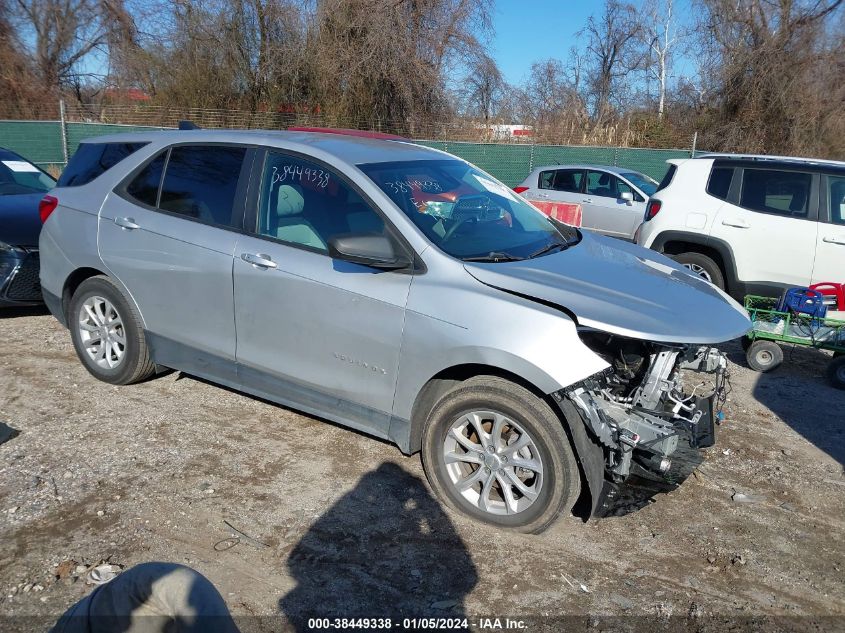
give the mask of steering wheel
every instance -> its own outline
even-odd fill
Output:
[[[442,239],[443,242],[446,242],[450,240],[458,229],[465,224],[470,221],[477,221],[477,218],[474,216],[467,216],[459,220],[458,220],[447,230]]]

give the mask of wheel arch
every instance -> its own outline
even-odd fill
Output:
[[[730,295],[742,294],[741,285],[738,279],[733,251],[729,244],[721,240],[704,235],[680,231],[666,231],[661,233],[654,239],[651,248],[667,255],[676,255],[686,252],[696,252],[711,258],[720,267],[727,286],[726,290]]]
[[[102,276],[106,277],[119,288],[127,301],[131,302],[140,317],[143,325],[144,321],[143,315],[133,297],[126,287],[117,279],[104,270],[92,267],[80,267],[71,272],[65,280],[62,290],[61,303],[62,313],[68,325],[70,321],[68,312],[71,300],[73,295],[82,283],[88,279],[98,276]]]
[[[573,507],[572,513],[585,521],[595,512],[603,487],[604,457],[602,449],[589,439],[582,420],[573,406],[567,407],[561,392],[547,393],[537,385],[515,373],[497,366],[480,363],[463,363],[443,369],[429,379],[422,388],[415,399],[412,409],[407,450],[403,448],[409,455],[421,451],[421,440],[429,413],[440,398],[456,385],[470,378],[478,376],[496,376],[518,384],[548,404],[559,420],[568,438],[577,462],[581,481],[581,492]]]

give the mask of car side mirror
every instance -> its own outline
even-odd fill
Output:
[[[413,263],[404,254],[396,253],[393,241],[381,234],[346,234],[332,237],[329,241],[329,255],[334,258],[384,270],[397,270],[407,268]]]
[[[632,192],[624,192],[620,194],[620,199],[625,201],[628,205],[632,204],[634,200],[634,196]]]

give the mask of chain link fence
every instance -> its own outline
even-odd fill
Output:
[[[639,171],[659,180],[666,172],[666,159],[691,157],[695,154],[694,139],[690,139],[689,149],[670,149],[633,147],[628,144],[637,140],[635,131],[622,129],[604,130],[600,136],[606,140],[618,139],[614,146],[537,144],[532,127],[524,126],[509,126],[457,120],[442,123],[386,122],[379,120],[338,118],[312,112],[256,112],[193,108],[176,108],[144,104],[94,105],[58,103],[54,109],[45,108],[37,116],[46,120],[0,120],[0,146],[16,152],[40,166],[58,171],[63,167],[82,139],[106,134],[176,128],[180,120],[189,120],[203,128],[257,129],[284,129],[295,126],[348,128],[390,132],[400,131],[420,144],[449,152],[477,165],[511,186],[518,185],[535,167],[558,164],[587,164],[620,166]]]

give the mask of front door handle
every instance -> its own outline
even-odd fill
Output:
[[[269,255],[259,253],[255,254],[249,253],[242,253],[240,258],[256,267],[272,269],[278,268],[276,264]]]
[[[750,223],[745,220],[741,219],[726,219],[721,221],[723,225],[728,226],[739,228],[750,228]]]
[[[117,217],[113,220],[115,224],[123,228],[128,230],[132,230],[140,228],[140,225],[136,223],[133,218],[123,217]]]
[[[841,245],[845,245],[845,238],[832,237],[828,236],[823,238],[823,242]]]

